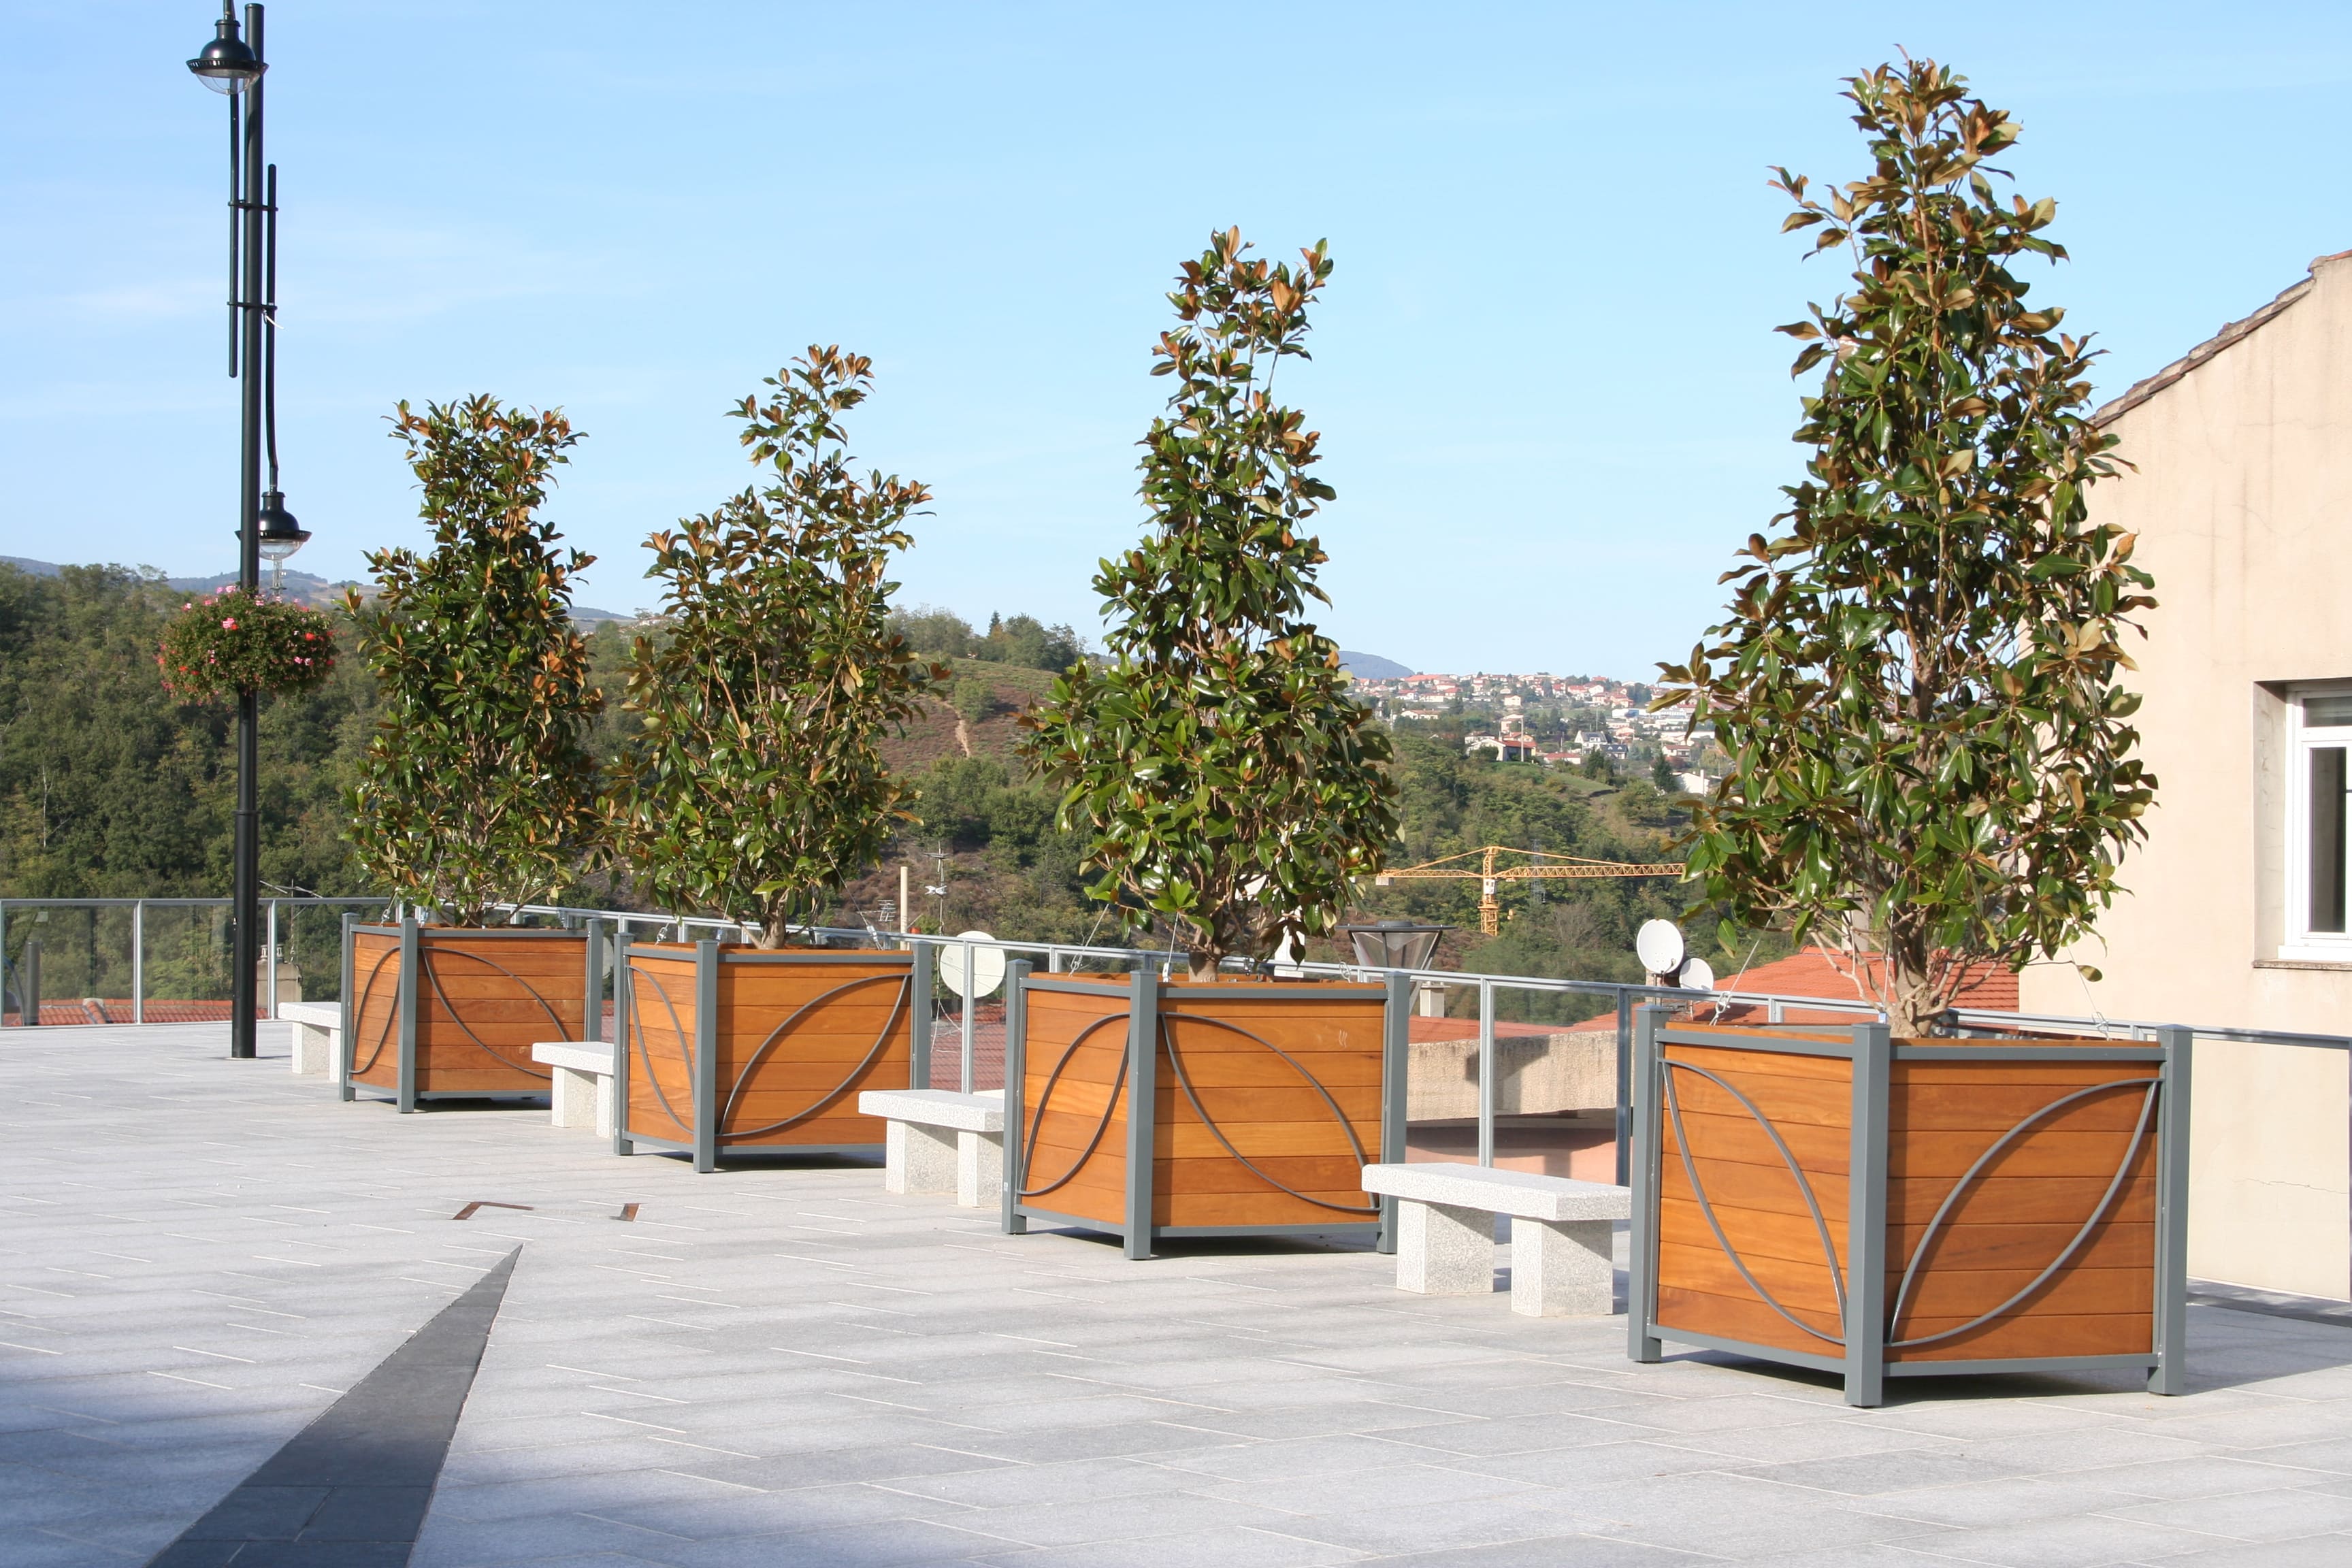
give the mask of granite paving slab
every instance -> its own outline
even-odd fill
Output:
[[[2352,1326],[2272,1298],[2201,1289],[2190,1313],[2190,1394],[2160,1400],[2126,1374],[1897,1381],[1884,1409],[1849,1410],[1832,1380],[1707,1353],[1627,1363],[1622,1319],[1520,1320],[1495,1299],[1423,1299],[1394,1290],[1392,1261],[1340,1239],[1179,1243],[1138,1264],[1102,1238],[1052,1229],[1013,1238],[945,1197],[887,1195],[875,1163],[773,1159],[701,1176],[666,1154],[626,1158],[530,1109],[449,1101],[411,1117],[285,1072],[286,1028],[266,1026],[261,1061],[227,1062],[221,1024],[0,1032],[0,1563],[32,1568],[142,1563],[234,1498],[216,1527],[257,1534],[318,1521],[362,1563],[422,1507],[415,1568],[987,1565],[991,1568],[1314,1568],[1352,1563],[1432,1568],[1778,1563],[1830,1568],[2124,1563],[2280,1568],[2352,1563]],[[438,1467],[333,1513],[328,1477],[263,1471],[264,1463],[509,1256],[506,1291]]]

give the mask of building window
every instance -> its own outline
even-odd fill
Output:
[[[2288,793],[2286,949],[2282,957],[2352,960],[2352,924],[2348,924],[2347,870],[2352,868],[2352,832],[2347,832],[2347,805],[2352,803],[2352,686],[2301,689],[2290,695]]]

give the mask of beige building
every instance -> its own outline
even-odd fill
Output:
[[[2347,753],[2352,751],[2352,251],[2315,261],[2310,276],[2100,411],[2135,469],[2093,490],[2094,514],[2138,534],[2137,560],[2154,575],[2159,607],[2147,616],[2147,640],[2135,645],[2145,755],[2159,782],[2147,844],[2127,862],[2121,880],[2132,890],[2100,920],[2099,938],[2076,955],[2104,971],[2097,984],[2057,964],[2025,972],[2023,1010],[2336,1035],[2352,1034],[2352,925],[2347,925]],[[2201,1278],[2336,1299],[2352,1298],[2352,1062],[2344,1050],[2200,1041],[2194,1068],[2190,1272]]]

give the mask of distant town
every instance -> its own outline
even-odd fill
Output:
[[[1498,761],[1611,772],[1645,771],[1657,779],[1671,774],[1675,787],[1694,794],[1707,788],[1724,761],[1708,727],[1690,730],[1687,704],[1651,713],[1652,687],[1602,677],[1477,672],[1473,674],[1391,673],[1402,668],[1370,656],[1342,655],[1352,675],[1351,689],[1390,723],[1459,727],[1465,753],[1491,755]]]

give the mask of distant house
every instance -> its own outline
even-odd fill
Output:
[[[2133,642],[2143,755],[2159,781],[2147,843],[2120,869],[2130,893],[2100,918],[2096,939],[2072,956],[2104,972],[2092,982],[2070,965],[2035,966],[2023,978],[2026,1010],[2332,1034],[2352,1033],[2352,922],[2347,922],[2347,799],[2352,759],[2352,251],[2315,260],[2309,277],[2126,392],[2097,413],[2134,468],[2090,491],[2092,515],[2137,535],[2137,558],[2154,576],[2158,607],[2144,616],[2147,639]],[[2200,1041],[2194,1070],[2190,1270],[2199,1276],[2336,1299],[2352,1296],[2352,1058],[2344,1051]]]

